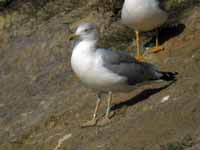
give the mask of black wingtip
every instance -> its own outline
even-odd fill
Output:
[[[160,79],[166,81],[176,81],[176,75],[178,75],[178,72],[162,72],[161,71],[162,75]]]

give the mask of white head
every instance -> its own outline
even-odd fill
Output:
[[[91,23],[86,23],[79,25],[79,26],[74,34],[70,35],[69,40],[79,39],[80,40],[98,40],[99,37],[96,25]]]

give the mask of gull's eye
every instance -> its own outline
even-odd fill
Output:
[[[89,32],[91,30],[89,29],[85,29],[85,32]]]

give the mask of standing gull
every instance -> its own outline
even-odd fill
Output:
[[[175,80],[176,73],[168,72],[162,72],[157,69],[151,64],[143,62],[140,62],[133,58],[125,52],[117,51],[113,51],[109,49],[97,48],[99,38],[97,29],[95,25],[87,23],[81,25],[77,28],[76,32],[69,37],[69,40],[78,39],[78,43],[74,46],[73,51],[71,58],[71,62],[72,68],[75,73],[85,85],[98,91],[96,105],[92,120],[85,123],[81,126],[91,126],[96,125],[97,121],[97,113],[101,100],[101,93],[108,93],[107,107],[105,116],[103,120],[98,124],[104,124],[110,121],[109,116],[111,106],[112,94],[114,92],[129,92],[133,90],[133,88],[143,83],[147,83],[149,81],[156,81],[161,80],[168,81]]]
[[[121,17],[122,18],[122,22],[125,24],[129,27],[135,29],[136,35],[136,40],[137,54],[136,58],[139,60],[144,60],[143,54],[142,56],[140,53],[140,37],[139,32],[152,31],[150,30],[156,29],[160,26],[166,21],[168,16],[167,12],[163,10],[163,5],[164,1],[162,0],[125,0],[123,5]],[[158,30],[156,30],[156,46],[150,50],[152,51],[150,52],[157,52],[163,49],[160,45],[159,47],[158,34]]]

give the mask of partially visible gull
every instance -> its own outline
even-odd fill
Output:
[[[136,58],[139,60],[144,60],[144,56],[140,54],[140,36],[139,32],[144,31],[150,31],[154,29],[156,29],[164,23],[167,19],[168,15],[163,6],[164,0],[125,0],[123,5],[121,17],[122,18],[122,22],[128,26],[129,27],[134,29],[136,33],[136,40],[137,54]],[[156,30],[156,46],[152,49],[149,51],[153,52],[157,52],[163,49],[160,45],[159,47],[158,34],[158,30]]]
[[[140,62],[133,58],[125,52],[119,51],[113,51],[109,49],[97,48],[99,38],[97,29],[95,25],[90,23],[81,24],[77,29],[76,32],[69,37],[69,40],[78,39],[78,43],[74,46],[71,58],[71,65],[74,72],[85,85],[98,91],[96,105],[92,120],[87,122],[82,125],[83,127],[96,125],[97,121],[97,113],[101,100],[101,93],[108,93],[107,107],[105,117],[99,124],[101,125],[106,123],[110,121],[109,116],[111,106],[112,92],[129,92],[139,85],[152,81],[156,81],[161,80],[168,81],[175,80],[176,73],[159,71],[158,69],[151,64],[143,62]]]

